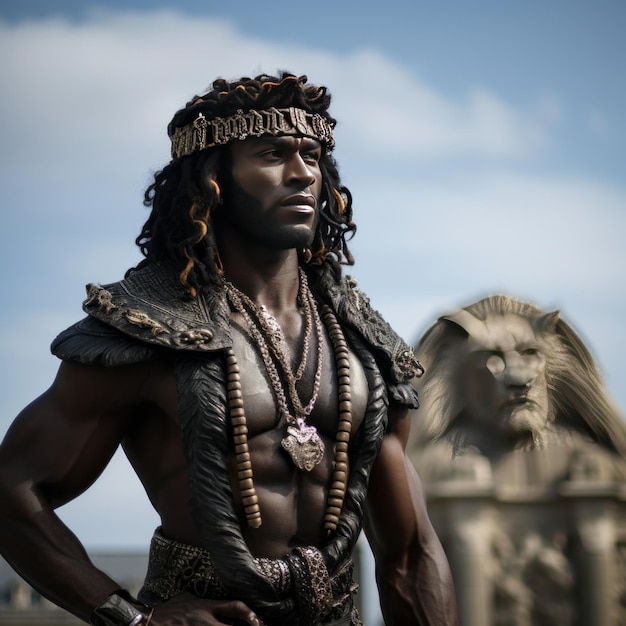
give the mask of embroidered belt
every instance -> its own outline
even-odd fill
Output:
[[[300,547],[280,559],[256,558],[255,563],[260,572],[270,583],[280,598],[292,594],[304,623],[313,626],[363,626],[352,601],[352,595],[359,588],[352,580],[353,563],[351,559],[335,577],[330,577],[321,554],[315,547]],[[199,597],[218,599],[226,599],[227,595],[215,572],[211,555],[206,549],[167,539],[157,528],[151,540],[148,569],[145,582],[139,594],[139,599],[149,605],[161,603],[178,594],[187,591]]]

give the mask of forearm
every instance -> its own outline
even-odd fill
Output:
[[[80,542],[36,492],[21,490],[21,493],[12,492],[7,495],[6,491],[2,491],[3,511],[0,517],[0,552],[18,573],[41,594],[86,622],[94,608],[98,605],[111,593],[119,588],[118,584],[94,566]]]
[[[377,577],[381,606],[386,626],[456,626],[457,616],[453,582],[446,557],[439,545],[432,545],[408,550],[395,558],[377,558]]]
[[[35,514],[26,516],[0,515],[0,549],[7,560],[40,593],[86,622],[90,620],[93,610],[98,606],[100,615],[108,604],[107,615],[111,618],[110,601],[103,603],[113,592],[119,590],[120,586],[91,563],[83,547],[76,537],[60,520],[51,509],[42,509]],[[129,604],[140,610],[137,616],[143,613],[141,624],[147,624],[146,619],[155,626],[192,626],[197,624],[240,623],[249,626],[262,626],[262,622],[248,606],[240,601],[202,599],[185,592],[178,595],[150,610],[133,601]],[[124,608],[124,616],[129,613]]]
[[[408,415],[406,411],[393,413],[390,408],[390,425],[371,475],[365,529],[376,560],[377,574],[381,605],[387,626],[455,626],[457,622],[454,588],[446,555],[428,516],[424,492],[418,475],[404,453],[408,432]]]

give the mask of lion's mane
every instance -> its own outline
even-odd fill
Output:
[[[546,355],[546,373],[550,405],[548,427],[557,432],[561,429],[579,432],[611,451],[626,457],[626,424],[609,398],[599,372],[589,351],[575,331],[556,312],[547,314],[535,306],[504,295],[493,295],[466,306],[462,310],[483,321],[488,317],[514,314],[529,320],[536,329]],[[415,384],[419,387],[422,406],[418,414],[418,439],[423,440],[451,439],[456,452],[460,451],[465,447],[464,422],[465,399],[460,396],[455,380],[469,334],[466,330],[450,320],[450,316],[443,316],[422,335],[415,352],[427,371]]]

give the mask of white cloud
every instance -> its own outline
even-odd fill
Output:
[[[4,62],[0,93],[1,158],[5,191],[21,176],[20,198],[7,198],[7,205],[27,203],[28,211],[14,218],[23,229],[33,232],[27,216],[46,215],[46,235],[57,236],[63,254],[47,263],[46,271],[68,277],[68,266],[76,266],[75,275],[91,274],[87,280],[107,280],[122,261],[145,215],[137,204],[149,169],[159,167],[169,157],[165,126],[173,111],[217,75],[235,76],[283,68],[306,71],[312,81],[328,83],[335,98],[334,112],[340,122],[342,160],[367,154],[384,164],[397,155],[403,158],[470,155],[474,164],[482,156],[520,157],[549,141],[541,124],[559,120],[563,107],[554,94],[541,95],[535,108],[527,113],[504,101],[491,90],[477,85],[461,98],[445,95],[374,49],[365,49],[343,56],[304,46],[288,46],[245,36],[230,22],[167,11],[114,13],[98,11],[81,23],[57,19],[11,25],[0,23],[0,53]],[[510,286],[529,292],[584,287],[597,294],[617,279],[616,269],[625,263],[617,233],[624,232],[624,189],[611,189],[583,180],[556,180],[473,168],[472,178],[452,174],[432,182],[406,176],[401,181],[385,179],[384,171],[374,180],[358,174],[351,179],[360,227],[356,245],[367,251],[370,242],[382,236],[392,244],[386,268],[400,266],[405,274],[424,267],[456,289],[460,283],[477,290]],[[376,278],[369,254],[357,266]],[[380,293],[391,293],[398,285],[382,280]],[[118,231],[103,228],[106,221],[120,224]],[[87,215],[93,222],[92,232],[84,231]],[[36,279],[47,280],[41,270]]]
[[[378,152],[436,156],[467,154],[507,157],[524,155],[545,140],[544,133],[532,116],[509,105],[484,88],[476,87],[459,103],[437,91],[376,51],[362,51],[343,57],[305,46],[286,46],[245,36],[225,20],[187,16],[171,11],[113,13],[98,11],[81,23],[55,19],[11,25],[0,22],[0,54],[4,61],[0,91],[3,113],[0,127],[4,140],[0,156],[4,165],[40,157],[52,174],[78,167],[108,167],[116,160],[120,167],[152,164],[158,166],[169,157],[165,126],[174,111],[219,74],[228,77],[280,69],[306,72],[312,80],[325,82],[336,95],[336,112],[350,142],[375,142]],[[367,84],[367,99],[361,96]]]
[[[584,288],[597,295],[619,281],[626,263],[626,254],[621,235],[626,231],[626,190],[591,181],[542,177],[493,170],[465,176],[453,175],[443,184],[421,180],[381,180],[361,182],[357,218],[363,223],[359,236],[370,231],[381,240],[393,242],[394,249],[410,255],[418,251],[420,257],[433,271],[456,272],[462,280],[478,287],[497,285],[520,289],[569,289]],[[381,220],[380,207],[384,207],[385,220]]]
[[[494,157],[521,157],[545,143],[545,136],[539,125],[527,114],[517,111],[484,88],[476,87],[459,103],[432,88],[411,73],[395,65],[379,53],[367,51],[355,54],[345,62],[347,72],[337,83],[343,86],[336,99],[336,113],[351,140],[356,144],[376,146],[376,154],[387,152],[398,157],[408,155],[431,158],[467,155]],[[365,99],[363,95],[363,85],[371,84]],[[380,77],[372,84],[372,76]]]

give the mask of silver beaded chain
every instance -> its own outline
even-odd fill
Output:
[[[299,298],[305,317],[305,334],[302,359],[296,372],[292,371],[285,351],[282,331],[277,321],[268,311],[256,305],[249,297],[228,281],[225,282],[227,296],[234,310],[241,314],[260,353],[276,398],[280,415],[285,417],[286,421],[291,424],[310,415],[316,403],[320,388],[323,357],[322,325],[315,300],[311,292],[304,272],[300,269],[300,279]],[[305,407],[301,401],[296,385],[305,371],[309,356],[311,336],[315,334],[317,345],[317,360],[312,395]],[[279,362],[287,383],[287,393],[275,363],[274,359]],[[296,415],[290,415],[287,399],[287,394]]]

